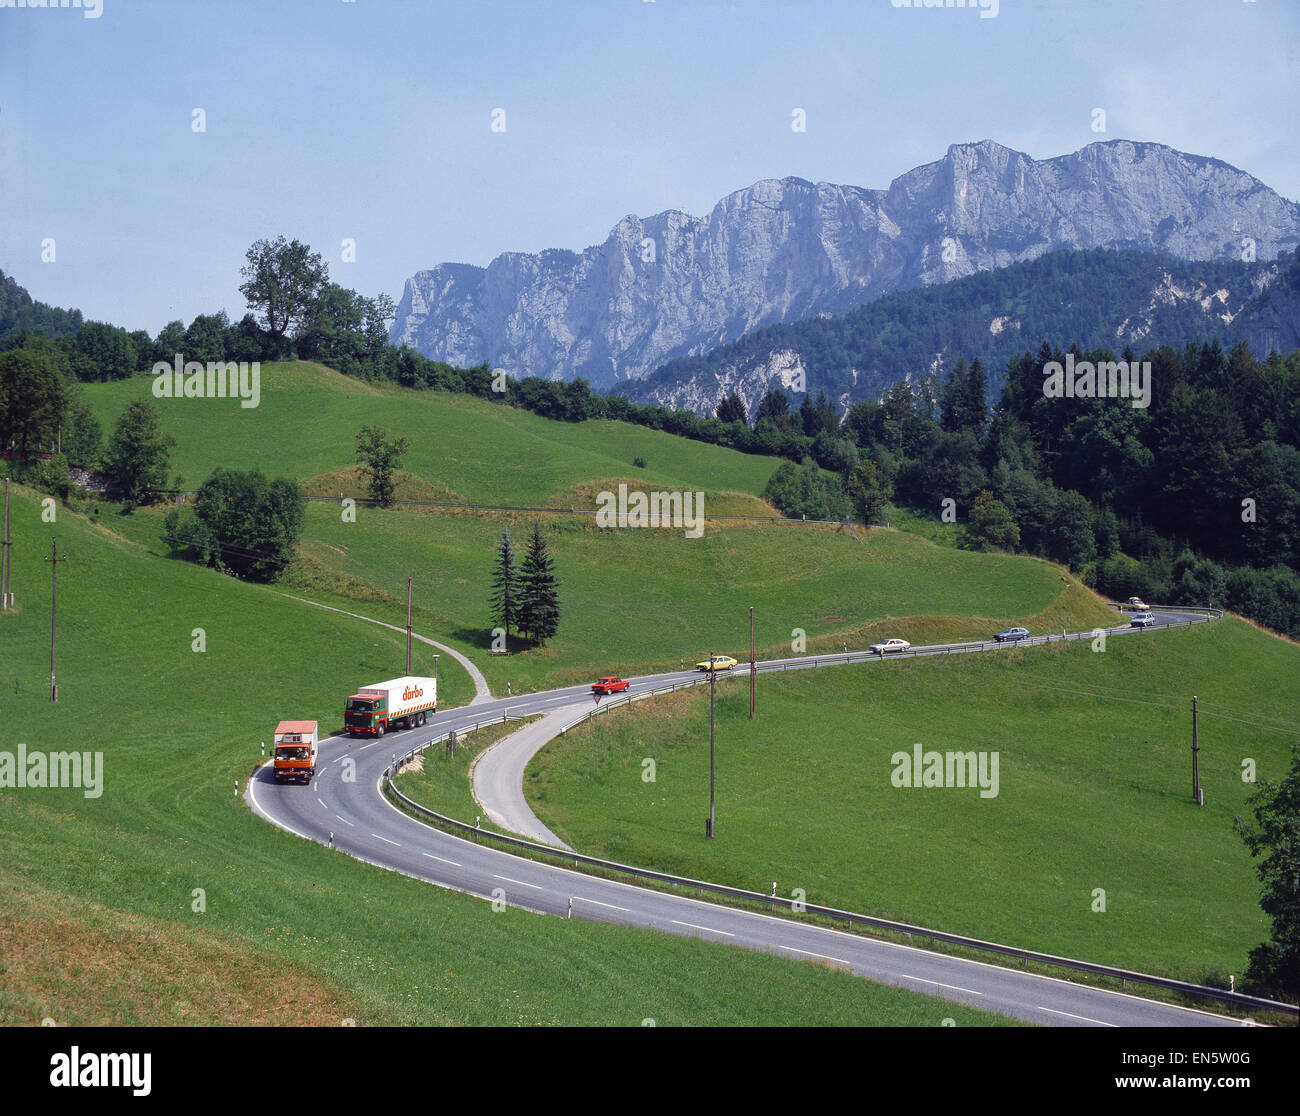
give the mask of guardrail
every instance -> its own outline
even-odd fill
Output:
[[[383,771],[384,789],[415,814],[428,818],[442,827],[573,864],[710,893],[757,904],[844,921],[849,926],[860,925],[1026,961],[1217,1000],[1238,1006],[1300,1016],[1298,1006],[1164,977],[1029,950],[877,917],[716,883],[688,878],[560,849],[466,823],[430,809],[408,797],[392,782],[396,773],[417,754],[448,739],[450,731],[410,749]],[[618,704],[701,684],[693,680],[621,698]],[[567,725],[564,731],[597,715],[595,709]],[[500,723],[514,719],[504,710]],[[494,719],[476,724],[499,723]]]

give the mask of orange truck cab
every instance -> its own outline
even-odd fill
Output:
[[[281,721],[276,727],[274,738],[273,772],[275,781],[279,783],[291,780],[309,783],[314,776],[318,755],[318,723],[314,721]]]

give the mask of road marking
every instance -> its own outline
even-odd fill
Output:
[[[1089,1018],[1058,1010],[1035,1005],[1036,1008],[1052,1013],[1107,1027],[1116,1027],[1117,1025]]]
[[[983,995],[979,991],[961,987],[945,982],[937,981],[930,978],[922,978],[906,974],[900,974],[904,979],[913,980],[918,982],[935,984],[938,988],[946,988],[975,995]]]
[[[574,896],[573,898],[581,901],[627,913],[629,909],[609,903],[587,898],[580,896]]]
[[[355,827],[355,823],[354,823],[343,817],[339,815],[334,815],[338,820]]]
[[[362,747],[357,751],[363,751],[369,748],[373,747],[382,742],[381,740],[377,740],[369,744]]]
[[[400,847],[400,843],[396,842],[377,834],[372,833],[371,836],[395,846]]]
[[[425,852],[422,855],[439,861],[446,864],[457,867],[462,867],[459,863]]]
[[[803,954],[809,956],[834,962],[851,967],[851,963],[846,960],[789,946],[779,947],[792,952]]]
[[[317,796],[318,801],[322,807],[322,808],[327,809],[326,805],[321,798]]]
[[[734,937],[734,933],[723,931],[708,927],[681,921],[675,919],[671,921],[675,924],[707,932],[725,936]]]
[[[542,886],[514,879],[500,875],[494,874],[495,878],[521,886],[525,886],[539,890],[545,890]]]

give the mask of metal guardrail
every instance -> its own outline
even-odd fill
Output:
[[[436,812],[412,800],[394,785],[392,765],[384,771],[385,788],[408,809],[454,831],[463,832],[571,863],[724,896],[774,908],[779,906],[794,913],[809,913],[852,924],[861,925],[1018,959],[1214,999],[1240,1006],[1300,1016],[1297,1006],[1164,977],[1029,950],[840,909],[628,865],[576,852],[570,852],[469,824]],[[402,766],[417,753],[446,739],[445,734],[406,752],[397,766]]]
[[[414,813],[429,818],[441,826],[570,863],[723,896],[798,913],[810,913],[855,925],[860,925],[1017,959],[1170,990],[1191,996],[1214,999],[1239,1006],[1300,1016],[1298,1006],[1136,971],[1038,952],[868,915],[628,865],[576,852],[570,852],[469,824],[436,812],[409,798],[393,784],[394,775],[415,755],[448,738],[450,731],[410,749],[384,771],[385,788]],[[586,713],[565,725],[560,733],[594,719],[601,711],[648,697],[700,685],[707,677],[629,694]],[[870,652],[814,658],[813,665],[829,665],[875,658]],[[987,644],[952,645],[965,652]],[[475,727],[498,722],[494,719],[475,723]],[[499,723],[513,719],[504,710]],[[1207,612],[1222,614],[1221,610],[1201,609]],[[1067,638],[1089,638],[1087,633]],[[1035,638],[1061,640],[1056,636]]]

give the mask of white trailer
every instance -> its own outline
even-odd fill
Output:
[[[410,728],[422,726],[430,713],[436,712],[436,680],[427,677],[405,676],[399,678],[364,686],[348,697],[345,709],[345,726],[350,735],[367,735],[380,736],[394,727]]]

